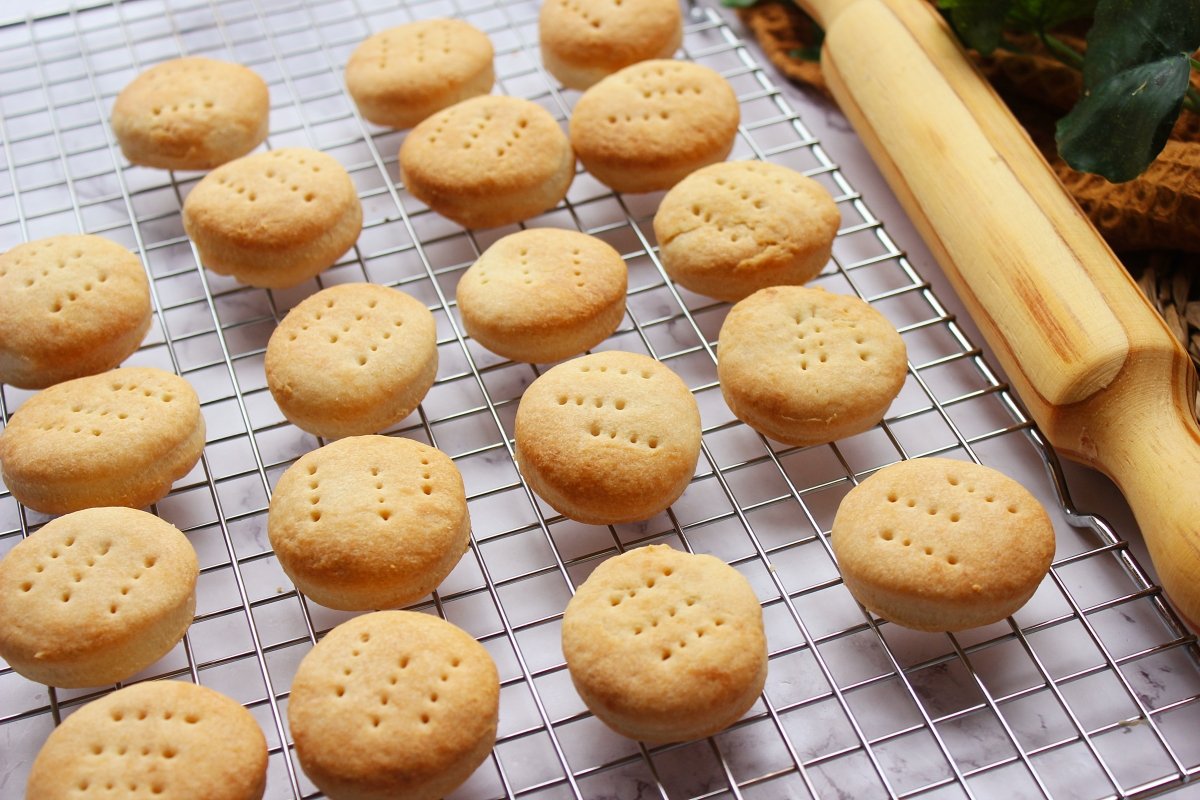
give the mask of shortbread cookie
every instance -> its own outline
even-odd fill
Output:
[[[644,520],[666,509],[683,493],[694,473],[700,450],[701,435],[698,405],[683,381],[666,366],[644,355],[608,350],[577,358],[552,368],[532,383],[521,397],[515,420],[516,461],[529,486],[547,503],[570,519],[592,524],[612,524]]]
[[[362,610],[407,605],[430,593],[457,564],[469,544],[470,522],[462,477],[450,458],[437,449],[406,439],[373,435],[343,439],[306,454],[284,472],[273,495],[268,518],[268,534],[281,566],[301,592],[322,605],[340,610]]]
[[[712,69],[689,62],[673,60],[649,60],[629,66],[600,81],[585,92],[574,108],[569,127],[571,144],[582,163],[596,179],[619,192],[646,192],[670,188],[693,171],[724,159],[732,148],[741,116],[736,95],[728,83]]]
[[[146,512],[127,508],[89,508],[53,520],[13,548],[0,562],[0,655],[16,671],[31,681],[68,688],[98,686],[125,680],[159,659],[182,638],[194,615],[198,561],[191,544],[174,526]]]
[[[393,27],[367,38],[352,53],[346,67],[345,76],[347,88],[363,117],[376,124],[401,129],[410,128],[432,114],[471,97],[488,94],[494,82],[493,47],[487,36],[469,23],[454,19],[431,19]]]
[[[288,148],[241,158],[214,170],[196,185],[185,200],[183,214],[184,228],[197,247],[204,266],[220,274],[230,275],[251,286],[267,288],[288,288],[309,279],[336,262],[356,241],[362,226],[362,207],[347,171],[330,155],[306,148]]]
[[[401,611],[379,611],[344,622],[328,633],[302,660],[293,680],[288,708],[289,725],[303,771],[330,798],[437,800],[461,785],[485,759],[494,744],[498,722],[499,686],[497,668],[485,649],[461,629],[432,615]]]
[[[317,292],[292,309],[271,335],[265,355],[265,370],[268,387],[284,416],[295,425],[315,435],[332,438],[380,432],[408,416],[422,401],[435,379],[438,363],[435,322],[427,307],[402,291],[371,284],[343,284]]]
[[[63,381],[111,369],[137,350],[150,326],[152,311],[148,281],[139,259],[122,246],[96,235],[68,235],[46,238],[18,246],[0,256],[0,381],[24,388],[43,388]]]
[[[14,414],[0,437],[0,468],[5,484],[19,502],[42,513],[61,514],[97,506],[126,506],[140,509],[166,496],[174,482],[188,473],[200,458],[205,440],[205,426],[196,393],[186,380],[154,367],[123,368],[57,384],[28,399]]]
[[[198,57],[186,57],[163,62],[141,73],[121,91],[112,107],[111,125],[124,155],[133,164],[172,170],[207,170],[249,153],[267,137],[269,122],[269,93],[265,82],[254,72],[240,65]]]
[[[818,274],[829,260],[841,217],[835,202],[819,183],[785,167],[758,161],[717,163],[696,171],[674,186],[664,197],[654,219],[654,230],[659,244],[661,263],[671,278],[689,290],[727,301],[738,301],[767,286],[804,284]]]
[[[928,631],[954,631],[997,622],[1015,612],[1030,598],[1049,569],[1055,550],[1054,528],[1043,507],[1022,485],[993,469],[972,463],[941,458],[921,458],[884,467],[852,490],[842,500],[832,525],[831,542],[847,588],[869,611],[906,627]]]
[[[151,797],[166,800],[259,800],[266,790],[267,750],[265,738],[253,716],[233,699],[205,687],[179,681],[151,681],[123,688],[81,707],[52,732],[33,763],[25,795],[31,800],[65,800],[82,797]]]
[[[573,231],[545,228],[525,230],[502,238],[490,246],[457,283],[456,297],[466,331],[491,351],[513,360],[542,363],[577,355],[600,343],[617,328],[624,314],[628,270],[619,253],[600,239]]]
[[[682,39],[682,18],[678,0],[548,0],[542,4],[539,19],[540,50],[545,68],[568,88],[585,89],[607,76],[638,61],[670,58],[679,47]]]
[[[713,735],[741,717],[761,694],[767,673],[767,654],[761,607],[748,581],[739,572],[713,556],[688,554],[663,545],[650,545],[608,559],[593,571],[567,605],[562,624],[562,648],[574,686],[591,712],[619,734],[653,744],[688,740]]]
[[[719,331],[718,372],[722,393],[733,414],[766,436],[796,446],[825,443],[856,434],[876,426],[904,384],[907,365],[905,344],[896,330],[883,315],[859,299],[808,287],[782,286],[760,290],[733,306]]]
[[[399,159],[405,187],[413,196],[447,218],[468,228],[485,228],[517,223],[551,208],[564,198],[574,176],[574,156],[566,136],[549,112],[529,100],[505,96],[485,96],[465,100],[426,119],[411,131],[400,148]]]

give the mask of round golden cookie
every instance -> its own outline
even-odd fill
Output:
[[[714,164],[696,171],[675,185],[664,197],[654,218],[654,230],[659,243],[661,263],[671,278],[689,290],[727,301],[736,301],[771,285],[800,285],[815,277],[829,260],[841,217],[835,202],[819,183],[785,167],[756,160]]]
[[[458,562],[469,544],[470,522],[462,477],[450,458],[439,450],[408,439],[372,435],[342,439],[304,455],[283,473],[272,497],[268,517],[268,536],[283,569],[301,592],[322,605],[341,610],[362,610],[407,605],[432,592]]]
[[[712,69],[689,62],[674,60],[650,60],[631,65],[605,78],[586,91],[575,106],[569,125],[570,141],[580,161],[595,178],[618,192],[646,192],[669,188],[697,169],[724,159],[732,149],[741,115],[736,95],[728,82]]]
[[[133,164],[172,170],[208,170],[248,153],[266,139],[269,122],[269,93],[266,84],[255,72],[240,65],[201,57],[185,57],[161,63],[139,74],[117,97],[112,110],[111,125],[124,155]]]
[[[939,458],[920,458],[884,467],[852,490],[842,500],[832,526],[831,541],[847,590],[872,613],[906,627],[927,631],[954,631],[994,623],[1012,614],[1030,598],[1049,569],[1055,548],[1054,528],[1043,507],[1022,485],[993,469],[968,462]]]
[[[539,17],[540,52],[546,69],[568,88],[586,89],[608,75],[639,61],[670,58],[679,47],[682,39],[682,17],[677,0],[549,0],[542,4]]]
[[[907,369],[906,348],[898,332],[884,316],[860,299],[808,287],[778,286],[757,291],[732,307],[719,332],[718,376],[725,401],[734,415],[764,435],[788,444],[800,446],[825,443],[860,433],[878,424],[904,383]]]
[[[557,205],[565,196],[574,176],[574,155],[566,136],[549,112],[529,100],[505,96],[482,96],[463,101],[424,120],[408,134],[398,153],[404,185],[413,196],[447,218],[469,228],[495,227],[523,221]]]
[[[494,242],[462,276],[455,293],[466,331],[488,349],[506,358],[534,363],[555,361],[579,354],[600,343],[617,328],[624,314],[628,270],[619,253],[600,239],[574,231],[546,228],[523,230]]]
[[[111,369],[137,350],[150,326],[152,311],[148,281],[139,259],[120,245],[98,236],[65,234],[17,246],[0,256],[0,381],[24,388],[44,388],[59,382]]]
[[[488,94],[494,82],[493,46],[485,34],[465,21],[453,19],[431,19],[394,27],[368,37],[352,53],[346,67],[345,76],[347,88],[363,117],[376,124],[401,129],[410,128],[432,114],[471,97]]]
[[[515,421],[516,463],[532,489],[547,503],[569,518],[589,524],[613,524],[644,520],[664,510],[683,493],[695,472],[701,444],[700,417],[697,404],[684,382],[669,368],[645,355],[607,350],[574,359],[550,369],[531,384],[521,398]]]
[[[0,562],[0,654],[16,672],[31,680],[53,686],[71,688],[98,686],[125,680],[164,656],[184,635],[194,616],[198,564],[196,554],[185,536],[172,525],[144,511],[113,507],[87,509],[56,518],[13,548]]]
[[[292,684],[287,716],[300,763],[306,775],[331,798],[437,800],[463,783],[486,758],[495,741],[498,720],[499,684],[496,666],[484,647],[459,628],[435,616],[404,611],[381,611],[360,616],[335,627],[302,659]]]
[[[713,556],[683,553],[664,545],[650,545],[609,559],[596,568],[568,603],[562,622],[562,647],[573,684],[591,712],[619,734],[653,744],[689,740],[713,735],[743,716],[763,691],[768,661],[761,607],[749,583],[739,572]]]
[[[145,507],[168,495],[174,481],[186,475],[199,460],[205,441],[205,426],[196,392],[185,379],[153,367],[123,368],[54,385],[27,400],[10,419],[0,438],[0,473],[16,501],[46,514],[61,514],[97,506]]]
[[[407,417],[420,403],[435,380],[438,364],[435,321],[426,306],[401,291],[373,284],[342,284],[315,293],[294,307],[273,332],[268,343],[264,364],[267,383],[275,402],[290,422],[315,435],[329,438],[376,433]]]
[[[235,701],[207,687],[179,681],[152,681],[129,686],[92,701],[69,716],[52,732],[33,762],[26,791],[27,800],[66,800],[83,797],[151,797],[166,800],[257,800],[265,794],[267,759],[266,741],[253,715]]]
[[[288,288],[309,279],[331,265],[355,243],[362,226],[362,206],[348,172],[330,155],[306,148],[285,148],[238,159],[213,170],[192,189],[183,205],[183,224],[198,250],[202,264],[218,274],[231,275],[243,283],[262,288]]]

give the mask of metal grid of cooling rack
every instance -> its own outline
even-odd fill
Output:
[[[201,682],[237,698],[260,720],[270,747],[268,797],[314,796],[290,749],[285,709],[291,675],[315,638],[344,618],[296,594],[265,541],[265,515],[271,485],[295,458],[321,443],[284,422],[266,390],[261,363],[268,335],[288,309],[320,286],[366,280],[396,286],[426,302],[438,319],[439,379],[419,411],[390,432],[431,442],[451,455],[464,475],[475,528],[468,554],[436,593],[416,608],[443,616],[476,636],[496,659],[502,678],[500,738],[492,756],[453,797],[771,798],[796,797],[1127,797],[1154,794],[1200,775],[1200,668],[1196,647],[1114,532],[1101,520],[1074,513],[1053,459],[1007,391],[722,18],[712,9],[692,12],[683,55],[722,72],[738,93],[744,118],[732,158],[760,158],[794,167],[824,183],[844,215],[831,262],[815,284],[866,298],[899,327],[911,356],[907,381],[883,425],[829,446],[796,449],[768,442],[734,419],[722,402],[715,374],[715,337],[728,307],[671,285],[657,261],[651,221],[659,196],[616,196],[583,172],[561,206],[527,223],[577,228],[606,240],[623,254],[631,271],[627,316],[603,347],[647,352],[671,366],[691,387],[703,413],[704,447],[695,479],[671,510],[642,524],[588,527],[555,515],[521,483],[510,456],[516,402],[539,368],[500,360],[463,336],[453,299],[456,279],[489,243],[513,230],[464,231],[415,202],[399,185],[395,155],[403,134],[363,124],[343,90],[339,73],[352,48],[369,33],[416,18],[455,14],[486,30],[496,46],[498,91],[530,98],[564,121],[577,97],[546,79],[537,54],[536,3],[493,0],[135,0],[0,26],[0,156],[0,247],[60,232],[101,233],[139,252],[152,279],[157,324],[132,362],[176,370],[199,390],[209,432],[203,461],[154,510],[186,532],[202,559],[196,620],[182,644],[134,680],[172,678]],[[265,76],[272,94],[270,147],[308,145],[331,153],[350,171],[364,204],[365,227],[356,248],[318,279],[286,292],[247,288],[198,268],[178,211],[198,175],[133,168],[122,159],[106,123],[113,97],[140,69],[180,54],[201,54],[242,62]],[[561,612],[573,588],[608,555],[652,541],[719,555],[746,575],[762,601],[771,653],[766,692],[741,722],[711,739],[650,749],[612,734],[588,714],[570,686],[558,641]],[[916,634],[864,615],[841,584],[826,536],[839,499],[860,479],[896,459],[934,454],[982,461],[1019,476],[1052,509],[1059,540],[1054,566],[1032,601],[1010,621],[954,635]],[[0,662],[0,796],[21,793],[31,760],[57,720],[104,691],[57,691],[29,683]],[[46,521],[0,491],[0,554]],[[5,422],[29,393],[2,387],[0,416]]]

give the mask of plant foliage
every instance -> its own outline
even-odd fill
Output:
[[[1190,87],[1191,68],[1200,66],[1191,56],[1200,48],[1200,0],[935,0],[964,44],[986,56],[1000,48],[1010,48],[1008,34],[1034,34],[1056,58],[1083,71],[1084,97],[1057,125],[1056,136],[1060,154],[1074,169],[1098,174],[1114,182],[1130,181],[1144,171],[1163,149],[1176,119],[1185,105],[1200,113],[1200,96]],[[1081,56],[1054,36],[1054,29],[1077,20],[1091,20],[1086,53]],[[750,7],[758,0],[721,0],[725,6]],[[803,48],[793,55],[810,58],[815,48]]]
[[[1085,97],[1057,124],[1056,137],[1060,154],[1075,169],[1099,174],[1116,183],[1136,178],[1162,151],[1190,87],[1190,54],[1200,47],[1200,4],[1193,0],[1098,0],[1083,67]]]
[[[1195,0],[937,0],[962,42],[986,56],[1006,44],[1005,33],[1035,34],[1056,57],[1083,70],[1084,96],[1072,111],[1058,123],[1056,137],[1060,154],[1074,169],[1098,174],[1114,182],[1130,181],[1144,171],[1163,149],[1190,89],[1190,54],[1200,47],[1200,3]],[[1081,57],[1055,38],[1052,30],[1066,23],[1090,17],[1092,21],[1086,53]]]
[[[948,16],[955,31],[966,45],[988,56],[1002,43],[1007,21],[1015,0],[939,0],[938,5]]]

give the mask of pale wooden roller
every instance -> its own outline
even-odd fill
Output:
[[[1190,360],[1088,220],[1070,198],[1012,115],[967,59],[943,20],[921,0],[798,0],[826,31],[821,64],[830,88],[997,355],[1016,390],[1043,431],[1059,452],[1107,473],[1123,491],[1137,519],[1167,595],[1187,619],[1200,622],[1200,434],[1191,411],[1196,379]]]

